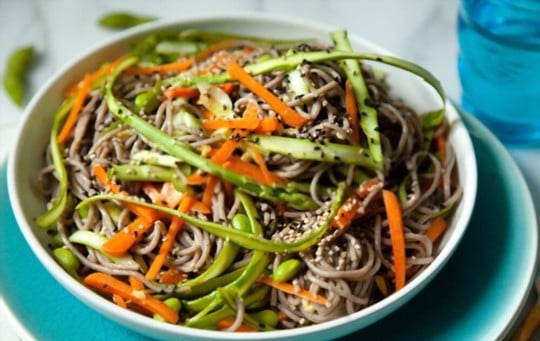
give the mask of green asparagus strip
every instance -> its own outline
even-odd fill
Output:
[[[113,263],[127,265],[138,265],[130,255],[126,255],[119,257],[111,256],[101,250],[103,245],[108,239],[104,236],[95,232],[87,230],[76,230],[73,234],[69,236],[69,241],[73,243],[85,245],[94,249],[102,254],[113,262]]]
[[[209,293],[213,291],[219,287],[225,286],[235,280],[245,271],[245,267],[242,267],[235,270],[214,278],[208,280],[203,283],[197,285],[190,288],[185,288],[189,290],[183,290],[178,292],[177,295],[182,298],[187,299],[192,299],[200,297]]]
[[[324,219],[317,228],[307,235],[303,236],[296,240],[287,242],[280,242],[266,239],[256,235],[232,229],[213,222],[198,219],[194,217],[166,207],[149,203],[122,195],[102,194],[85,199],[78,204],[77,208],[91,204],[93,202],[105,200],[117,200],[121,202],[128,202],[142,206],[148,207],[172,216],[182,219],[186,222],[224,239],[228,237],[230,240],[244,248],[268,252],[300,252],[310,247],[318,242],[322,237],[330,226],[343,200],[345,189],[344,183],[340,183],[335,192],[327,214],[321,215],[320,219]]]
[[[378,125],[378,115],[376,110],[373,106],[364,80],[362,74],[359,62],[355,59],[342,59],[340,64],[344,71],[348,80],[350,81],[355,94],[358,110],[360,116],[359,121],[362,129],[367,138],[370,155],[374,162],[381,167],[383,160],[382,148],[380,142],[380,137]],[[334,43],[336,51],[353,52],[352,47],[349,41],[345,29],[331,33],[331,37]]]
[[[208,268],[200,275],[192,279],[177,285],[179,287],[192,287],[207,281],[220,275],[233,263],[239,251],[239,246],[230,241],[230,239],[226,239],[222,248],[219,254]],[[239,223],[235,223],[235,219],[240,221],[241,215],[237,215],[233,217],[232,226],[234,228],[245,232],[249,232],[249,224]]]
[[[67,207],[68,199],[68,176],[62,155],[61,147],[58,142],[57,137],[59,131],[62,123],[69,113],[74,101],[74,97],[73,96],[64,101],[56,113],[54,119],[49,140],[51,152],[52,161],[59,184],[58,193],[50,209],[36,219],[36,222],[39,227],[51,229],[55,228],[55,224],[59,219]]]
[[[365,150],[360,147],[351,145],[332,143],[325,143],[313,142],[306,139],[301,139],[288,137],[256,134],[250,136],[251,142],[258,146],[261,150],[291,156],[296,159],[322,161],[320,162],[341,163],[352,164],[362,166],[371,170],[380,170],[382,166],[370,159]]]
[[[279,201],[287,202],[291,206],[300,210],[311,210],[316,208],[317,204],[308,196],[302,193],[289,191],[290,189],[274,185],[263,185],[247,177],[235,173],[201,156],[185,145],[149,123],[142,118],[134,114],[115,97],[112,90],[115,79],[122,70],[137,62],[137,58],[128,58],[120,64],[113,74],[106,86],[106,100],[110,111],[120,120],[154,143],[165,152],[180,159],[201,171],[206,172],[224,179],[241,188],[251,194],[274,202]]]
[[[123,165],[113,165],[112,168],[111,176],[122,181],[145,181],[168,182],[172,183],[175,189],[181,192],[186,191],[186,186],[179,177],[174,169],[152,165],[140,165],[127,164]]]

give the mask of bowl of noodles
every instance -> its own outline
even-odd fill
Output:
[[[101,313],[134,330],[159,339],[268,339],[335,338],[367,326],[396,310],[426,286],[451,256],[467,227],[476,196],[476,163],[469,134],[432,73],[344,30],[298,20],[248,14],[154,23],[134,28],[86,52],[50,79],[29,104],[8,164],[9,193],[16,219],[30,247],[54,278],[72,294]]]

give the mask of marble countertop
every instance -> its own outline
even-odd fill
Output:
[[[282,13],[345,28],[431,70],[440,80],[451,98],[458,99],[461,91],[456,67],[456,58],[458,51],[455,29],[458,0],[435,1],[431,0],[377,0],[342,0],[338,1],[324,0],[309,1],[273,0],[205,0],[193,1],[161,0],[148,1],[142,0],[100,0],[88,1],[52,0],[25,0],[9,1],[0,1],[0,74],[4,68],[9,52],[24,44],[33,44],[37,49],[39,57],[29,77],[29,93],[33,94],[47,79],[66,63],[71,61],[96,44],[113,36],[115,32],[97,26],[97,19],[104,13],[115,10],[129,10],[167,19],[178,19],[207,14],[237,11],[252,11],[278,14]],[[508,149],[520,167],[529,185],[538,212],[540,212],[540,173],[535,172],[535,166],[540,163],[540,149]],[[23,110],[13,105],[3,90],[0,93],[0,126],[17,124],[23,117]],[[17,339],[16,330],[5,313],[0,312],[0,341]]]

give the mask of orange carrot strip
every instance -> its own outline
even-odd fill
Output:
[[[198,201],[194,199],[194,202],[192,208],[191,208],[192,210],[202,214],[210,214],[211,212],[210,206],[207,205],[200,201]]]
[[[167,256],[173,247],[175,239],[177,234],[184,225],[184,221],[178,218],[173,218],[171,224],[163,242],[158,253],[154,259],[147,272],[145,276],[149,280],[153,280],[157,277],[164,262]],[[185,193],[178,209],[179,212],[185,213],[189,211],[195,201],[188,195]]]
[[[268,169],[266,162],[256,147],[250,147],[250,152],[255,162],[259,167],[261,171],[263,177],[267,183],[272,183],[273,180],[271,172]]]
[[[279,120],[274,117],[268,117],[259,120],[259,125],[254,130],[255,132],[259,132],[263,133],[272,132],[278,131],[280,127]]]
[[[120,187],[109,179],[107,173],[107,172],[103,166],[99,164],[95,164],[93,168],[93,172],[99,183],[108,190],[113,193],[116,194],[120,192]]]
[[[355,193],[354,193],[346,199],[339,209],[332,223],[332,226],[339,229],[343,229],[349,226],[353,220],[357,217],[358,213],[358,209],[363,199],[368,195],[372,188],[380,183],[380,180],[377,178],[373,178],[361,184],[358,188]]]
[[[354,142],[357,146],[360,142],[360,137],[358,115],[358,110],[355,96],[354,91],[351,84],[349,80],[347,80],[346,85],[345,98],[346,106],[346,110],[351,126],[351,135]]]
[[[90,75],[85,75],[76,95],[75,100],[68,116],[57,138],[58,143],[61,144],[65,142],[70,136],[77,121],[79,114],[83,107],[84,102],[90,91],[91,79]]]
[[[229,95],[231,95],[234,91],[236,89],[236,85],[235,84],[231,82],[227,82],[220,85],[220,87],[223,91]]]
[[[189,59],[181,59],[183,60],[176,61],[171,63],[145,67],[131,67],[126,69],[125,72],[128,74],[141,74],[150,75],[154,73],[180,72],[189,69],[193,65],[193,61]]]
[[[187,274],[177,269],[173,268],[169,268],[169,269],[160,274],[159,282],[165,284],[176,284],[180,283],[186,279],[187,278]]]
[[[383,198],[389,226],[394,260],[395,286],[396,291],[404,287],[406,279],[406,263],[405,246],[403,222],[401,208],[399,202],[399,200],[394,192],[387,190],[383,190]]]
[[[305,289],[300,288],[299,290],[295,289],[295,286],[289,283],[285,282],[276,282],[271,278],[265,275],[261,275],[257,281],[277,289],[286,293],[294,295],[316,303],[324,305],[328,302],[326,298],[322,296],[312,293]]]
[[[187,177],[186,182],[187,185],[193,185],[191,186],[202,185],[206,180],[206,176],[201,174],[200,172],[196,172]]]
[[[234,322],[234,319],[227,318],[218,322],[217,327],[218,330],[223,330],[228,328],[232,326]],[[234,331],[237,332],[252,332],[257,330],[255,329],[250,326],[243,324],[242,324]]]
[[[447,228],[447,224],[446,220],[440,217],[436,217],[431,221],[430,225],[426,231],[425,230],[425,235],[433,242],[437,240]]]
[[[89,275],[84,278],[84,283],[99,290],[112,294],[116,294],[124,299],[129,300],[141,307],[162,317],[168,322],[173,323],[177,323],[179,319],[178,313],[161,301],[150,295],[145,294],[140,291],[135,291],[126,283],[108,274],[96,272]]]
[[[127,308],[127,304],[124,299],[121,296],[114,294],[113,293],[112,298],[113,302],[119,306],[123,308]]]
[[[271,183],[268,183],[257,166],[248,162],[242,161],[241,159],[234,157],[230,157],[223,165],[225,168],[250,178],[260,183],[265,184],[272,184],[272,183],[281,184],[283,183],[283,179],[274,174],[271,175],[272,179]]]
[[[240,65],[233,61],[229,65],[227,69],[228,74],[238,81],[266,102],[282,119],[287,125],[298,128],[304,125],[308,120],[302,116],[297,112],[282,101],[254,78],[240,66]]]
[[[199,97],[200,93],[198,89],[194,88],[184,87],[172,87],[165,90],[164,91],[164,96],[168,99],[172,99],[180,97],[187,98],[194,98]]]
[[[143,233],[147,231],[154,224],[154,220],[151,220],[144,218],[139,217],[125,227],[121,230],[116,233],[103,244],[102,248],[104,252],[110,255],[115,256],[121,256],[125,254],[130,249],[132,245],[142,237]]]
[[[132,289],[135,290],[144,290],[145,288],[143,282],[140,281],[140,280],[133,276],[129,276],[128,279],[129,282]]]
[[[446,140],[445,136],[442,135],[438,135],[435,140],[436,142],[437,148],[437,152],[438,150],[440,160],[444,163],[444,162],[446,158]]]
[[[212,207],[212,199],[214,195],[214,190],[217,182],[217,178],[211,175],[207,177],[207,179],[206,186],[204,190],[202,199],[202,203],[208,207]]]
[[[234,152],[235,149],[239,146],[240,142],[239,138],[245,137],[248,133],[246,130],[235,129],[231,135],[220,147],[211,157],[211,161],[220,164],[222,164],[230,158]]]

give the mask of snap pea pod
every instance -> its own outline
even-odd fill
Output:
[[[166,207],[145,202],[141,200],[120,195],[102,194],[87,198],[78,204],[77,208],[91,204],[92,202],[106,200],[116,200],[122,202],[128,202],[153,209],[181,219],[188,223],[200,228],[221,238],[230,238],[230,240],[244,248],[249,249],[267,252],[300,252],[310,247],[318,242],[324,235],[331,224],[343,200],[345,192],[345,183],[340,183],[334,193],[334,196],[326,212],[321,212],[321,219],[323,219],[314,231],[293,241],[285,242],[270,240],[260,236],[251,233],[247,233],[222,226],[220,224],[202,220]]]
[[[355,59],[342,59],[340,64],[347,78],[351,83],[356,99],[359,115],[360,126],[367,138],[370,155],[372,159],[377,165],[382,166],[383,159],[382,148],[380,142],[380,137],[378,125],[378,114],[375,108],[368,92],[367,87],[363,78],[359,62]],[[352,52],[352,48],[347,36],[347,32],[343,30],[331,32],[331,37],[335,45],[334,50],[339,51]]]
[[[35,55],[34,46],[25,46],[19,48],[12,52],[8,58],[5,69],[3,80],[5,90],[14,103],[20,106],[23,104],[26,92],[26,75],[34,59]]]
[[[283,155],[288,155],[296,159],[317,161],[333,163],[341,163],[352,164],[362,166],[371,170],[380,170],[381,165],[373,161],[369,156],[364,149],[358,146],[334,143],[325,143],[313,142],[307,139],[303,139],[288,137],[257,134],[250,135],[250,141],[264,151],[276,153]]]
[[[216,288],[224,286],[232,282],[238,278],[244,271],[246,267],[242,267],[237,269],[206,281],[190,288],[187,288],[190,290],[180,291],[176,294],[181,298],[188,299],[197,298],[207,294],[215,290]]]
[[[226,307],[230,309],[236,317],[238,311],[237,304],[235,300],[238,296],[235,290],[228,290],[224,288],[218,288],[217,290],[218,296],[224,303]],[[256,330],[263,330],[265,331],[274,330],[275,328],[260,321],[254,318],[249,314],[244,314],[243,319],[243,323],[249,326],[253,326]]]
[[[232,290],[241,297],[248,291],[264,271],[269,263],[270,259],[269,255],[264,252],[256,250],[246,267],[244,272],[233,282],[224,287],[228,290]],[[237,191],[236,194],[240,196],[240,200],[244,207],[249,223],[250,228],[253,235],[258,236],[262,235],[262,228],[257,219],[258,218],[256,209],[253,203],[247,195],[244,195]],[[186,306],[189,310],[196,311],[202,311],[205,307],[210,306],[212,302],[219,302],[218,292],[215,291],[198,299],[186,302]],[[196,321],[205,315],[199,314],[189,320]]]
[[[182,160],[188,164],[200,170],[217,176],[226,180],[248,192],[256,196],[275,202],[284,201],[294,208],[302,210],[311,210],[318,206],[309,196],[302,193],[291,191],[285,187],[274,185],[264,185],[257,182],[248,177],[235,173],[211,161],[195,152],[188,146],[180,142],[133,113],[117,99],[114,96],[112,90],[115,79],[122,70],[137,62],[137,58],[131,58],[124,60],[115,70],[106,86],[106,101],[110,111],[120,120],[154,143],[162,150],[167,153]]]
[[[206,315],[205,318],[191,323],[190,326],[201,329],[216,329],[219,322],[227,318],[233,317],[235,314],[229,307],[225,305],[217,310]],[[269,286],[259,286],[246,295],[246,296],[243,300],[244,305],[248,307],[255,303],[263,301],[267,295],[269,291]],[[258,325],[252,327],[255,327],[259,330]]]
[[[66,209],[68,198],[68,176],[62,155],[61,149],[57,139],[58,132],[74,101],[74,97],[73,96],[64,101],[56,113],[54,118],[49,141],[53,166],[59,183],[57,194],[57,196],[49,209],[43,214],[36,219],[36,223],[39,227],[51,229],[55,228],[55,224]]]
[[[222,248],[219,254],[208,268],[198,276],[190,280],[178,284],[178,288],[192,287],[207,281],[218,276],[228,269],[235,259],[239,251],[239,246],[235,244],[228,239],[226,239]],[[246,232],[250,232],[250,227],[248,217],[242,214],[236,214],[232,220],[232,227],[235,229]]]
[[[157,19],[154,17],[125,12],[111,12],[107,13],[100,17],[99,22],[100,25],[107,28],[118,29],[122,29],[129,28],[135,26],[155,20]]]

